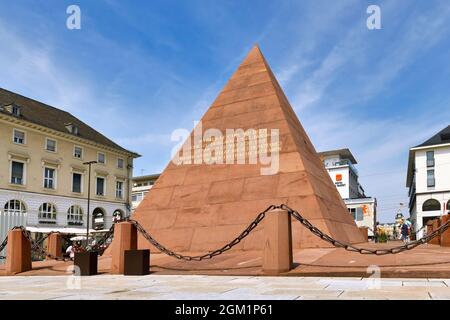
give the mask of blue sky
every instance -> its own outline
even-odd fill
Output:
[[[285,91],[300,120],[319,151],[344,147],[351,149],[359,163],[360,180],[368,194],[379,199],[379,221],[392,221],[400,201],[407,203],[407,191],[405,187],[408,148],[420,143],[450,123],[450,1],[369,1],[355,0],[325,1],[137,1],[100,0],[64,1],[0,0],[0,86],[71,112],[120,144],[143,155],[135,164],[135,174],[161,172],[170,158],[170,152],[175,143],[169,140],[171,132],[178,128],[192,128],[194,121],[200,118],[253,44],[258,43]],[[366,29],[366,8],[370,3],[381,7],[382,30]],[[66,7],[75,3],[81,7],[81,30],[67,30],[66,25]]]

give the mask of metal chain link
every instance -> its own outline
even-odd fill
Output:
[[[67,259],[60,257],[58,257],[48,253],[42,246],[43,242],[53,233],[60,233],[58,232],[52,232],[46,235],[42,238],[40,240],[36,241],[31,237],[31,233],[22,226],[17,226],[11,229],[12,230],[21,229],[24,236],[30,242],[31,246],[31,252],[39,255],[43,255],[48,258],[60,261],[64,261]],[[104,247],[101,246],[106,243],[105,242],[113,236],[114,232],[114,223],[110,229],[106,232],[96,245],[92,247],[91,251],[98,251],[100,256],[101,256],[108,247],[111,242],[107,243],[108,244]],[[3,241],[0,246],[0,252],[5,248],[8,242],[8,236]],[[0,259],[6,259],[6,256],[0,256]]]
[[[239,234],[240,235],[224,246],[211,252],[202,255],[196,256],[189,256],[180,254],[168,249],[152,237],[142,226],[138,221],[132,220],[127,220],[137,227],[137,229],[144,237],[148,241],[155,247],[160,251],[170,256],[181,260],[190,261],[200,261],[213,258],[229,250],[242,241],[246,237],[250,234],[251,231],[257,227],[260,222],[264,219],[267,212],[280,207],[279,206],[271,205],[265,210],[258,214],[258,216],[250,223],[246,229]]]
[[[95,245],[90,248],[92,249],[87,251],[93,251],[98,252],[99,256],[103,255],[103,254],[112,242],[113,241],[107,242],[107,241],[114,236],[114,228],[115,224],[113,223],[111,227],[98,241]],[[104,247],[103,245],[106,243],[106,244]]]
[[[0,252],[1,252],[6,248],[8,240],[8,236],[6,236],[6,237],[2,242],[0,245]],[[3,256],[0,256],[0,260],[2,257]]]
[[[361,248],[339,241],[324,233],[319,229],[313,225],[297,211],[293,210],[288,206],[284,204],[280,205],[272,205],[258,214],[256,218],[249,224],[247,228],[243,231],[233,240],[224,246],[211,252],[202,255],[194,256],[183,255],[175,252],[167,248],[152,237],[142,226],[139,222],[128,218],[124,220],[132,223],[147,241],[163,253],[178,259],[188,261],[200,261],[213,258],[231,249],[249,235],[252,230],[255,229],[264,218],[267,212],[276,209],[281,209],[286,211],[294,218],[316,236],[338,248],[343,248],[348,251],[357,252],[361,254],[372,254],[377,255],[396,254],[404,251],[413,249],[420,245],[427,243],[450,228],[450,220],[440,227],[428,235],[418,240],[396,247],[385,249],[375,249]],[[36,242],[31,238],[31,233],[22,226],[11,229],[21,229],[24,235],[31,244],[32,252],[36,252],[50,258],[57,260],[66,260],[63,258],[56,257],[47,253],[42,246],[43,241],[48,238],[49,234]],[[111,243],[111,241],[104,247],[102,247],[107,241],[114,236],[114,223],[111,227],[93,247],[88,251],[97,251],[101,256]],[[6,247],[8,238],[5,239],[0,246],[0,252]],[[0,260],[6,257],[0,256]]]
[[[330,243],[334,246],[339,248],[343,248],[348,251],[357,252],[361,254],[373,254],[377,255],[396,254],[404,251],[413,249],[418,246],[427,243],[437,236],[441,234],[450,227],[450,221],[449,221],[428,235],[418,240],[408,243],[404,244],[404,245],[386,249],[375,249],[361,248],[342,242],[331,237],[312,225],[309,221],[296,211],[284,204],[279,207],[287,212],[297,220],[311,232],[315,235],[324,240]]]
[[[412,231],[412,234],[416,234],[415,235],[421,231],[422,230],[426,228],[427,227],[426,223],[425,225],[421,227],[421,228],[416,231]]]

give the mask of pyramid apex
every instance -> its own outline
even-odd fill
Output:
[[[266,60],[265,59],[259,46],[257,43],[255,43],[248,53],[246,57],[243,61],[242,64],[243,65],[256,62],[263,62]]]
[[[255,49],[259,50],[260,51],[261,51],[258,43],[255,43],[252,48],[252,50]]]

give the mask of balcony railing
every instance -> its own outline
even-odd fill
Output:
[[[68,219],[67,222],[68,225],[75,226],[81,226],[83,225],[83,221],[81,220],[72,219]]]
[[[359,176],[358,171],[355,166],[354,166],[350,160],[346,159],[344,159],[337,161],[332,163],[332,164],[327,163],[325,166],[327,168],[341,166],[347,165],[354,171],[357,176],[358,174]]]
[[[56,218],[45,218],[39,217],[38,220],[39,223],[42,224],[55,224],[57,223]]]

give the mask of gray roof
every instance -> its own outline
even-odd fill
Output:
[[[134,181],[142,181],[151,180],[155,180],[159,178],[160,174],[158,173],[159,174],[154,174],[146,175],[136,176],[131,179]]]
[[[450,125],[444,129],[439,132],[435,135],[423,143],[414,147],[414,148],[421,147],[437,145],[450,143]]]
[[[345,149],[330,150],[328,151],[318,152],[318,155],[321,157],[326,157],[330,156],[339,155],[342,159],[346,159],[350,160],[352,164],[357,164],[357,162],[350,150],[347,148],[343,148]]]
[[[0,106],[4,107],[9,105],[14,104],[20,107],[20,114],[19,118],[22,120],[34,123],[67,134],[71,133],[66,129],[66,125],[70,123],[79,128],[79,133],[75,136],[82,138],[125,152],[129,153],[136,157],[140,156],[136,153],[128,150],[120,146],[100,133],[71,114],[67,112],[7,90],[0,88]],[[11,114],[2,108],[1,107],[0,113],[11,115]]]

